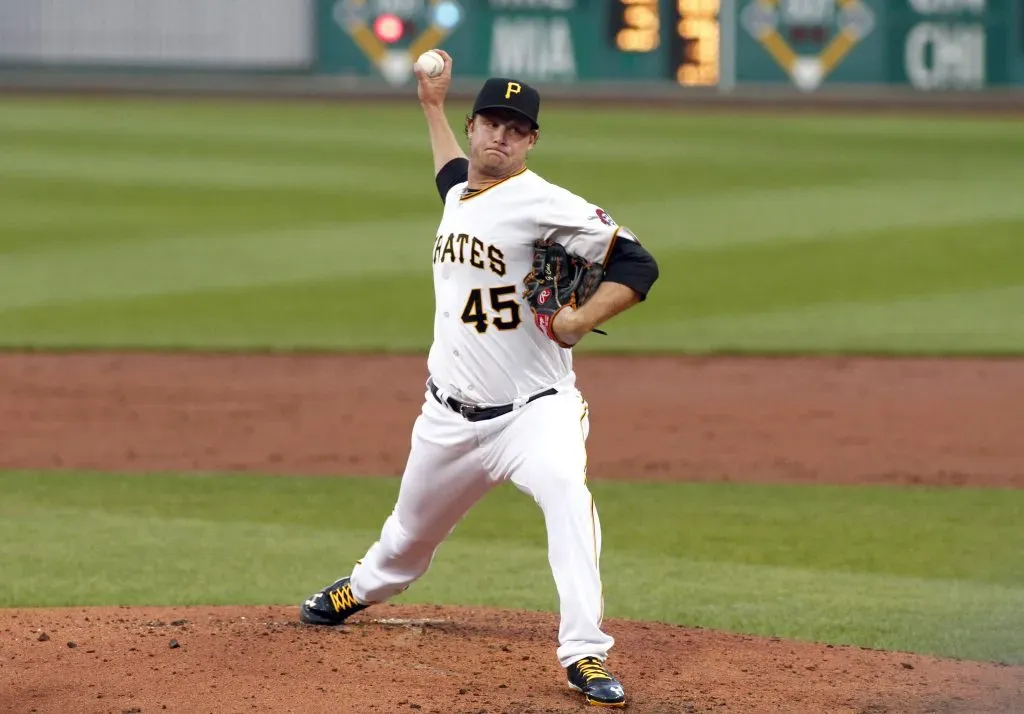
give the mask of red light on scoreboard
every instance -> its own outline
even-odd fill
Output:
[[[402,20],[394,14],[387,13],[379,15],[374,21],[373,26],[373,32],[378,39],[389,44],[394,43],[401,39],[404,33],[404,24]]]

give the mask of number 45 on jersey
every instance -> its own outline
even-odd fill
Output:
[[[515,284],[491,288],[487,291],[477,288],[470,291],[468,298],[461,317],[464,323],[473,325],[476,331],[481,334],[486,333],[490,324],[499,330],[515,330],[522,322],[519,305],[514,298],[517,289]],[[489,304],[485,307],[485,293]],[[489,321],[488,314],[492,315]]]

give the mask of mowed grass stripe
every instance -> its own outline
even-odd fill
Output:
[[[386,292],[381,278],[360,278],[349,293],[339,295],[334,280],[272,286],[257,290],[230,290],[129,300],[114,306],[106,302],[84,304],[69,313],[61,308],[28,309],[0,315],[0,344],[5,344],[3,336],[33,329],[38,335],[35,345],[66,350],[85,343],[108,348],[127,347],[200,350],[212,347],[242,350],[269,345],[351,350],[418,352],[431,339],[433,310],[428,301],[411,307],[401,295]],[[634,353],[639,350],[670,352],[682,349],[695,353],[723,351],[790,353],[795,345],[813,352],[928,353],[937,349],[950,354],[1018,354],[1020,341],[1017,333],[1006,328],[1017,324],[1024,309],[1024,288],[1013,287],[873,303],[839,303],[769,312],[665,322],[623,319],[605,339],[580,346],[583,352],[606,351]],[[354,316],[352,301],[360,295],[379,294],[380,315],[366,311]],[[203,309],[213,297],[235,316],[230,324]],[[348,328],[318,333],[314,324],[330,321]],[[414,276],[410,281],[429,295],[429,279]],[[420,318],[411,329],[405,321],[411,316]]]
[[[155,348],[164,350],[251,349],[329,349],[410,352],[422,352],[432,338],[434,310],[430,275],[409,273],[402,290],[394,289],[394,274],[383,276],[367,269],[341,279],[334,277],[266,285],[258,288],[226,288],[112,300],[80,301],[74,304],[23,308],[0,312],[0,345],[15,346],[24,344],[26,334],[31,334],[33,346],[55,349],[80,348],[81,344],[99,348]],[[366,307],[371,296],[373,308]]]
[[[36,177],[12,183],[0,202],[0,223],[8,222],[21,228],[0,232],[0,255],[41,253],[55,255],[68,248],[80,251],[96,244],[99,251],[116,242],[126,247],[138,242],[210,236],[219,233],[232,235],[301,230],[341,224],[345,238],[355,241],[364,223],[379,223],[382,230],[394,219],[421,218],[431,226],[429,234],[432,240],[439,205],[436,189],[428,185],[397,200],[388,199],[388,194],[367,195],[361,192],[320,192],[268,186],[226,187],[204,190],[187,185],[122,184]],[[394,232],[393,239],[411,238],[400,232]],[[376,214],[368,209],[377,206]]]
[[[347,129],[342,124],[332,132],[297,133],[284,128],[234,132],[225,127],[209,130],[196,126],[184,131],[180,128],[130,124],[122,131],[108,125],[86,125],[73,129],[40,127],[5,129],[0,125],[3,139],[25,151],[71,155],[93,153],[110,159],[134,154],[160,160],[192,153],[198,160],[210,154],[242,160],[280,158],[314,164],[344,164],[385,154],[406,156],[429,170],[431,165],[425,131],[407,125],[390,140],[384,141],[380,130],[364,126]],[[863,155],[852,151],[833,151],[828,155],[803,156],[764,144],[737,146],[735,142],[669,141],[662,137],[638,136],[627,142],[598,149],[588,138],[568,134],[544,152],[546,157],[567,158],[577,161],[619,159],[633,161],[644,159],[665,162],[669,159],[698,158],[709,161],[786,164],[796,161],[833,162],[845,160],[863,161]]]
[[[678,306],[676,317],[732,315],[835,302],[861,300],[871,302],[915,296],[954,293],[967,290],[1024,285],[1024,243],[1020,239],[1024,222],[984,223],[977,230],[954,227],[923,232],[888,230],[862,233],[858,238],[839,241],[789,242],[726,248],[715,251],[671,251],[666,273],[671,279],[658,287],[662,301]]]
[[[876,303],[839,303],[767,313],[689,320],[672,324],[668,327],[686,331],[684,349],[696,353],[712,352],[789,353],[795,343],[809,353],[854,353],[877,354],[941,352],[950,355],[1014,355],[1020,353],[1020,340],[1017,330],[1024,303],[1024,288],[1006,288]],[[632,352],[639,350],[672,351],[679,349],[679,340],[665,340],[665,327],[628,325],[605,347]]]
[[[580,111],[553,109],[546,124],[558,141],[547,142],[534,156],[540,167],[557,170],[560,165],[656,163],[682,177],[695,178],[686,188],[723,188],[716,169],[728,164],[774,182],[780,174],[788,180],[805,179],[812,168],[815,181],[855,175],[877,179],[927,174],[951,164],[939,145],[949,148],[949,132],[931,138],[925,129],[919,137],[908,131],[898,132],[893,140],[874,134],[859,134],[860,141],[840,142],[831,124],[812,132],[802,130],[818,127],[821,121],[748,117],[691,117],[656,114],[640,116],[612,112],[597,117]],[[218,122],[210,120],[211,107],[169,105],[164,113],[144,104],[105,110],[102,106],[83,111],[72,106],[63,117],[59,105],[34,112],[25,107],[9,112],[0,129],[12,144],[37,143],[43,148],[94,145],[99,156],[135,149],[150,155],[188,153],[238,156],[278,155],[315,163],[369,159],[401,153],[429,164],[422,121],[415,106],[361,107],[245,107],[222,105]],[[971,149],[956,156],[956,177],[1014,165],[1005,154],[1014,134],[998,130],[1005,125],[995,124],[983,134],[952,133],[953,137],[971,140]],[[631,140],[610,142],[603,139],[627,131]],[[448,114],[457,128],[463,114],[453,108]],[[835,125],[853,131],[857,126],[835,119]],[[706,165],[700,173],[693,172],[694,160]],[[587,176],[556,176],[586,182]],[[891,160],[896,149],[902,161]],[[640,121],[642,133],[632,128]],[[902,125],[887,123],[895,131]]]
[[[649,558],[628,558],[612,555],[604,560],[606,599],[629,617],[649,620],[652,609],[659,613],[655,618],[675,623],[770,636],[850,644],[892,650],[909,650],[946,656],[1024,663],[1024,589],[956,581],[942,581],[828,572],[798,568],[784,568],[672,559],[658,563]],[[658,581],[648,575],[653,568],[659,573]]]
[[[925,579],[985,581],[1010,586],[1024,586],[1024,570],[1016,556],[1024,549],[1024,532],[1017,527],[1024,516],[1024,492],[1000,489],[863,487],[600,481],[591,485],[608,531],[615,534],[615,549],[710,561],[726,560],[748,564],[869,573]],[[19,506],[93,510],[132,516],[250,522],[321,529],[339,527],[377,531],[389,513],[400,482],[392,478],[277,477],[221,474],[148,474],[135,476],[87,472],[0,472],[5,497],[0,512],[14,516]],[[494,491],[473,510],[476,515],[458,527],[476,540],[546,546],[546,538],[536,505],[509,486]]]
[[[422,119],[414,97],[407,103],[356,103],[342,104],[299,102],[217,101],[187,102],[170,99],[94,98],[40,98],[6,97],[1,100],[0,130],[87,131],[103,134],[124,133],[139,134],[156,133],[181,136],[213,134],[225,138],[344,141],[348,137],[381,136],[380,130],[422,130]],[[597,116],[591,110],[549,101],[544,124],[552,136],[602,134],[609,127],[628,130],[633,136],[685,140],[697,138],[730,142],[735,146],[758,142],[758,134],[805,145],[808,136],[830,146],[835,138],[850,138],[887,148],[897,144],[910,150],[962,143],[1003,155],[1006,149],[1024,148],[1024,138],[1017,123],[999,118],[843,116],[786,116],[754,112],[732,113],[727,111],[691,115],[675,110],[644,107],[644,111],[606,106]],[[448,108],[449,119],[457,126],[469,108],[469,102],[452,101]]]
[[[646,120],[648,130],[628,142],[608,142],[600,140],[617,129],[615,115],[578,128],[579,112],[554,113],[552,121],[561,139],[534,156],[542,169],[551,169],[557,179],[588,184],[588,177],[575,175],[571,167],[578,161],[602,161],[611,168],[653,157],[674,180],[648,183],[644,190],[659,192],[683,180],[686,192],[706,193],[726,188],[717,180],[720,173],[731,179],[736,168],[760,179],[760,184],[784,182],[800,185],[812,174],[814,182],[845,184],[855,179],[890,180],[914,175],[934,178],[948,174],[948,181],[968,185],[968,173],[982,179],[987,171],[1021,170],[1008,154],[1007,144],[977,130],[971,152],[960,152],[954,158],[937,149],[940,143],[926,138],[912,141],[905,131],[898,140],[872,144],[874,134],[858,142],[836,142],[834,130],[824,135],[794,132],[788,120],[758,120],[759,132],[749,132],[751,119],[722,120],[661,117],[660,125]],[[259,134],[250,142],[246,133],[261,129],[251,119],[237,130],[228,119],[239,107],[223,106],[226,117],[220,122],[197,121],[196,108],[182,109],[173,104],[168,112],[183,112],[186,120],[173,122],[152,116],[152,107],[132,105],[125,115],[95,112],[90,125],[68,120],[66,134],[39,136],[37,149],[67,153],[69,147],[94,153],[98,161],[125,152],[156,161],[165,155],[175,161],[190,155],[200,162],[214,156],[260,161],[277,154],[293,163],[338,163],[340,168],[354,163],[395,165],[394,159],[420,157],[425,168],[429,163],[419,115],[397,106],[372,112],[346,108],[321,108],[319,114],[293,107],[296,119],[307,123],[293,126],[286,119],[288,107],[269,115],[281,120],[265,127],[270,136]],[[325,114],[339,114],[339,128],[307,151],[271,140],[274,133],[305,136],[306,128],[320,137]],[[674,159],[673,151],[702,155],[702,171],[694,172],[692,162],[680,167]],[[11,144],[19,146],[33,138],[28,127],[5,133]],[[637,184],[635,174],[616,188]],[[760,157],[773,164],[771,170],[759,165]],[[608,154],[613,148],[625,151],[623,156]],[[105,132],[99,136],[89,135],[89,128]],[[603,202],[612,201],[613,195],[599,195]],[[898,150],[900,161],[893,161],[893,150]],[[204,137],[212,138],[213,145],[206,145]],[[182,125],[190,132],[180,137]],[[30,111],[25,124],[34,119]],[[734,170],[720,171],[726,164]],[[70,110],[74,118],[83,114]]]
[[[603,559],[607,616],[661,621],[741,632],[1017,663],[1024,662],[1024,639],[1021,635],[1024,588],[965,581],[948,581],[690,560],[608,549]],[[337,557],[325,563],[321,544],[331,542],[336,552],[357,551],[375,541],[378,531],[297,527],[245,522],[224,523],[192,518],[142,518],[95,511],[66,510],[17,516],[0,529],[18,528],[18,539],[2,569],[6,582],[0,590],[0,606],[64,607],[93,605],[296,604],[311,591],[349,571],[352,563]],[[476,542],[459,534],[443,545],[429,573],[396,602],[480,605],[556,611],[558,607],[543,545],[503,545],[497,558],[494,543]],[[77,535],[93,543],[87,556],[74,547],[41,562],[34,542],[51,537],[57,520],[74,526]]]
[[[641,236],[644,243],[659,251],[700,248],[713,251],[734,246],[791,243],[822,243],[861,238],[872,232],[899,229],[917,233],[949,227],[969,229],[983,249],[986,236],[985,222],[1024,221],[1024,202],[1016,200],[1018,181],[1024,181],[1024,167],[1020,170],[988,174],[965,185],[934,178],[882,180],[856,184],[828,183],[811,186],[742,189],[722,192],[713,196],[689,196],[624,203],[616,213]]]
[[[72,179],[84,182],[135,185],[142,183],[154,185],[188,186],[199,190],[211,187],[269,187],[313,191],[324,194],[336,193],[347,189],[373,187],[375,191],[388,196],[399,197],[408,191],[406,179],[414,175],[364,164],[353,164],[337,166],[317,166],[302,162],[266,162],[255,156],[237,160],[199,156],[155,156],[151,154],[125,155],[104,155],[102,159],[91,153],[75,154],[59,150],[5,150],[4,162],[0,165],[0,176]],[[428,171],[419,171],[425,183],[430,177]]]
[[[856,237],[865,232],[894,228],[971,227],[983,240],[986,232],[976,223],[1024,219],[1024,205],[1016,199],[1014,173],[990,175],[967,186],[931,179],[886,181],[854,186],[832,185],[793,188],[737,190],[710,199],[688,196],[617,203],[615,210],[653,249],[668,250],[678,247],[716,249],[731,245],[809,241],[826,242]],[[160,225],[149,226],[152,209],[128,205],[114,209],[92,203],[83,206],[77,199],[65,201],[55,210],[53,195],[24,191],[18,201],[19,211],[0,212],[0,224],[12,228],[40,226],[58,229],[63,221],[69,230],[85,221],[138,222],[138,241],[155,230],[160,238],[175,237],[160,233]],[[413,180],[397,180],[374,201],[390,215],[409,207],[412,197],[424,224],[436,225],[441,207],[418,171]],[[196,182],[223,181],[228,185],[268,188],[279,178],[268,174],[264,184],[237,165],[225,164],[227,173],[206,172],[201,162],[194,171],[205,176]],[[144,170],[157,182],[183,186],[193,185],[183,177],[192,171],[187,161],[179,161],[177,170],[163,171],[158,164]],[[374,255],[378,242],[360,241],[354,245],[356,259]],[[337,222],[339,233],[364,230],[368,221],[351,218],[351,223]],[[341,181],[364,187],[357,170],[337,174]],[[308,179],[320,191],[331,194],[337,187]],[[282,191],[296,188],[286,173],[280,184]],[[80,169],[59,168],[62,179],[67,179]],[[386,197],[400,193],[404,199],[392,207]],[[407,241],[412,237],[395,231],[390,241]],[[34,243],[25,246],[45,251],[50,245]],[[292,175],[304,183],[303,168]],[[91,188],[95,192],[91,170],[86,172]],[[127,175],[115,180],[135,184]],[[678,226],[666,231],[674,220]]]
[[[749,486],[734,484],[633,484],[606,482],[593,485],[605,530],[604,572],[608,614],[748,632],[1024,663],[1024,572],[1014,566],[1024,538],[1018,527],[1024,496],[1013,491]],[[346,572],[377,535],[397,489],[397,480],[205,476],[0,473],[5,498],[0,507],[0,532],[7,556],[0,565],[0,605],[248,603],[297,603],[312,589]],[[401,601],[499,605],[550,610],[558,608],[547,564],[543,520],[533,501],[507,486],[484,498],[444,545],[428,574]],[[331,543],[331,557],[323,558],[324,542]]]
[[[420,220],[395,220],[322,226],[303,229],[201,235],[130,243],[92,244],[87,247],[66,247],[63,252],[23,253],[8,256],[0,265],[0,281],[6,288],[0,295],[0,311],[49,303],[72,303],[68,309],[88,308],[88,301],[188,293],[209,289],[240,288],[332,278],[363,278],[382,274],[426,273],[433,245],[433,228]],[[373,243],[373,250],[367,250],[363,242]],[[335,284],[348,285],[342,279]]]
[[[389,129],[403,129],[422,121],[414,98],[410,105],[362,103],[345,104],[269,101],[180,101],[168,98],[105,97],[98,100],[86,97],[6,97],[0,100],[0,131],[76,132],[81,131],[101,136],[124,135],[206,136],[251,138],[261,140],[292,137],[301,142],[308,138],[324,141],[345,141],[345,137],[365,138]],[[454,107],[450,113],[452,119],[459,115]]]
[[[253,120],[223,121],[197,121],[187,113],[172,110],[169,116],[142,119],[133,112],[117,117],[104,116],[84,118],[75,114],[47,113],[40,119],[31,115],[23,117],[6,113],[0,114],[0,136],[26,146],[75,148],[97,146],[124,151],[147,151],[165,152],[172,149],[201,149],[205,152],[232,153],[240,151],[270,153],[280,152],[318,157],[326,150],[333,155],[342,150],[357,148],[367,151],[387,152],[397,150],[424,152],[425,128],[418,137],[410,130],[413,121],[394,112],[383,112],[354,123],[349,115],[337,115],[337,122],[315,121],[325,117],[325,113],[296,117],[301,123],[282,117],[281,121]],[[400,131],[395,133],[395,142],[381,143],[382,132],[390,120]]]
[[[786,254],[786,265],[804,265],[806,260],[790,261],[790,251],[829,253],[828,244],[842,239],[850,240],[884,228],[952,224],[951,235],[968,234],[983,269],[1008,248],[996,243],[1002,236],[1019,230],[1019,224],[974,224],[969,232],[962,228],[986,215],[1020,219],[1024,224],[1024,206],[1007,195],[1012,189],[1002,176],[980,185],[969,196],[978,200],[960,203],[931,183],[923,182],[913,194],[902,183],[855,189],[786,190],[733,194],[731,199],[702,203],[688,201],[627,204],[625,214],[637,216],[636,226],[653,225],[651,230],[638,229],[648,244],[670,263],[673,249],[699,247],[715,253],[740,244],[771,243],[772,247],[762,250],[733,250],[722,257],[729,261],[761,262],[765,254]],[[393,250],[394,246],[411,249],[434,233],[437,217],[400,223],[390,220],[340,222],[330,226],[221,235],[182,236],[170,241],[162,235],[159,242],[137,240],[131,245],[114,244],[115,255],[104,255],[102,246],[72,249],[65,258],[44,247],[42,260],[47,270],[59,269],[61,261],[77,268],[92,255],[106,266],[126,262],[127,272],[152,293],[161,282],[173,283],[177,291],[218,286],[207,277],[221,269],[236,272],[239,259],[260,262],[262,253],[282,267],[279,283],[295,278],[288,270],[313,270],[314,278],[329,266],[308,266],[310,247],[315,254],[326,242],[338,246],[338,272],[342,275],[363,264],[372,269],[384,253],[389,261],[398,256],[403,268],[412,269],[423,255],[415,250]],[[853,265],[857,259],[881,263],[901,248],[889,249],[891,233],[878,237],[867,235],[860,245],[842,248]],[[950,240],[932,233],[925,236],[915,233],[896,235],[928,264],[943,259]],[[0,279],[7,283],[13,276],[33,274],[31,252],[27,257],[10,259],[0,266]],[[674,215],[686,216],[686,225],[676,234],[666,234],[654,228]],[[792,220],[801,205],[816,205],[836,211],[816,213],[800,223]],[[208,267],[196,284],[185,274],[176,274],[174,269],[191,270],[199,259]],[[116,282],[109,283],[114,295],[132,291]],[[721,276],[698,269],[686,270],[716,280]],[[726,215],[738,210],[738,218],[731,229]],[[966,251],[960,250],[946,263],[957,264]],[[11,296],[23,304],[31,304],[32,296]],[[218,240],[230,243],[227,251],[218,250]],[[259,285],[264,278],[257,273],[250,284]],[[1016,271],[1016,278],[1024,281],[1024,267]],[[908,275],[913,276],[915,265],[906,265]],[[73,290],[73,284],[62,283],[63,290]],[[226,277],[228,284],[237,285],[235,277]],[[152,260],[154,253],[161,255],[159,263]],[[872,248],[884,239],[885,247]],[[75,298],[73,292],[58,299]],[[784,243],[800,243],[791,248]]]
[[[433,316],[430,276],[426,269],[429,245],[408,245],[408,236],[429,230],[426,222],[393,222],[381,231],[375,223],[353,232],[333,227],[296,233],[283,231],[251,236],[224,236],[94,249],[59,263],[50,256],[13,256],[0,267],[0,274],[13,289],[0,298],[0,344],[17,344],[25,333],[34,334],[35,345],[61,347],[82,343],[113,346],[253,348],[267,347],[420,350],[430,343]],[[609,337],[587,342],[581,350],[747,350],[1015,352],[1024,338],[1024,252],[1023,223],[984,223],[981,238],[972,230],[952,228],[927,233],[884,231],[832,242],[787,242],[659,252],[662,277],[654,300],[617,320]],[[363,239],[372,240],[377,250],[365,259],[356,259]],[[379,296],[376,311],[357,310],[367,294]]]
[[[427,250],[440,216],[422,118],[416,106],[256,103],[17,100],[3,103],[0,124],[0,243],[0,343],[11,346],[368,347],[423,349],[429,339]],[[907,340],[907,316],[889,320],[883,306],[915,303],[913,320],[938,326],[944,297],[984,294],[1024,284],[1024,263],[1006,237],[1022,230],[1024,207],[1015,189],[1024,179],[1024,129],[1007,122],[718,115],[697,117],[668,112],[603,111],[600,116],[553,106],[545,115],[546,136],[531,158],[536,170],[597,202],[637,233],[659,258],[663,276],[650,302],[616,320],[612,339],[587,341],[584,349],[736,349],[935,351],[1023,349],[1024,325],[994,324],[985,300],[960,306],[950,329]],[[346,312],[323,305],[360,305],[369,289],[389,296],[388,328],[353,309]],[[811,334],[832,311],[858,322],[847,339],[839,327]],[[246,302],[264,307],[270,299],[283,301],[262,321]],[[750,318],[770,317],[749,331]]]
[[[665,323],[635,321],[621,326],[601,346],[604,351],[635,352],[639,350],[670,352],[682,349],[695,353],[719,352],[790,353],[797,344],[805,351],[819,353],[921,353],[1015,355],[1020,353],[1020,325],[1024,311],[1024,287],[1015,286],[874,302],[839,302],[757,313],[688,319]],[[593,350],[592,344],[580,348]],[[684,332],[685,338],[674,337]]]

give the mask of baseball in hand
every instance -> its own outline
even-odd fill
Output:
[[[435,51],[430,50],[420,55],[416,61],[416,65],[427,77],[436,77],[443,73],[445,63],[443,57]]]

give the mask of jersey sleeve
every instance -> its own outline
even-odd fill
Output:
[[[438,172],[435,178],[435,182],[440,195],[441,201],[445,201],[448,193],[453,187],[468,180],[468,160],[464,158],[455,158],[445,164]]]
[[[551,195],[541,212],[538,222],[542,238],[561,243],[568,251],[593,262],[606,264],[619,234],[619,226],[606,211],[580,197],[568,192]]]
[[[659,269],[655,259],[639,242],[627,228],[621,228],[611,253],[604,276],[605,281],[622,284],[634,290],[641,301],[646,300],[648,293],[659,276]]]

